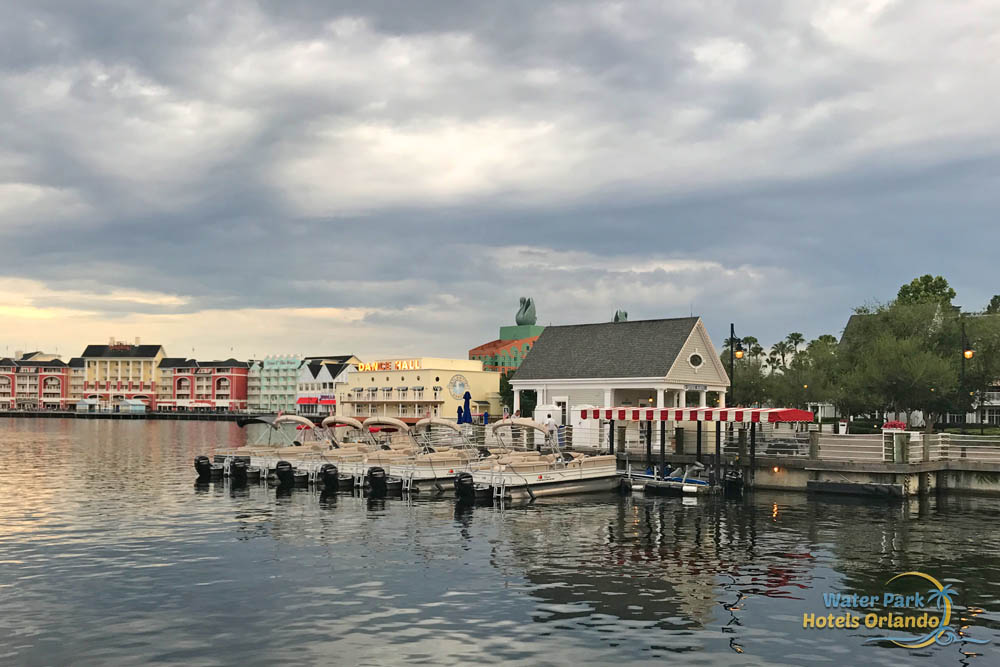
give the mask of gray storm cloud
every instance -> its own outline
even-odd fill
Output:
[[[764,341],[796,329],[811,335],[839,331],[855,304],[892,296],[899,284],[925,271],[948,275],[967,307],[980,307],[994,291],[992,252],[1000,239],[993,217],[997,207],[1000,11],[994,3],[788,2],[767,5],[639,2],[412,3],[238,2],[149,4],[63,1],[8,2],[0,37],[0,241],[8,250],[0,278],[19,281],[9,292],[7,336],[35,325],[31,309],[55,308],[95,323],[129,315],[187,317],[245,309],[355,309],[335,333],[353,351],[372,343],[370,327],[385,327],[384,347],[404,336],[427,341],[435,353],[461,354],[511,318],[520,294],[535,296],[541,320],[559,323],[605,319],[624,306],[633,318],[701,313],[718,339],[732,319]],[[261,347],[285,337],[249,331]]]

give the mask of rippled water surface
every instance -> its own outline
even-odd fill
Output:
[[[457,508],[452,498],[377,501],[343,494],[323,502],[315,491],[296,491],[282,498],[265,485],[235,492],[223,483],[196,489],[192,457],[244,442],[247,434],[231,423],[199,422],[15,419],[0,421],[0,664],[230,664],[276,662],[308,664],[497,663],[549,664],[675,661],[679,664],[1000,664],[1000,500],[950,496],[903,504],[819,501],[801,495],[760,492],[742,503],[598,495],[546,500],[525,506]],[[957,589],[954,627],[990,644],[963,643],[912,650],[863,643],[876,630],[804,630],[802,613],[824,613],[823,592],[881,592],[888,577],[911,569],[930,573]]]

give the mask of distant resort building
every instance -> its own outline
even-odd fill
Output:
[[[516,317],[516,325],[499,327],[499,338],[469,350],[469,359],[482,362],[484,370],[499,372],[506,375],[515,371],[520,366],[545,327],[536,325],[536,315],[532,298],[521,298],[521,307]]]
[[[253,361],[250,370],[248,384],[248,410],[254,413],[270,413],[285,412],[290,413],[295,411],[298,372],[304,358],[297,355],[276,355]]]
[[[247,409],[248,376],[251,362],[230,359],[218,361],[200,361],[193,359],[163,358],[158,367],[157,398],[155,409],[162,412],[181,411],[208,412],[241,412]]]
[[[58,356],[35,352],[24,355],[15,354],[16,359],[8,358],[0,358],[0,409],[37,410],[50,410],[67,409],[71,400],[69,394],[68,367]]]
[[[102,407],[108,408],[126,399],[134,399],[142,401],[154,410],[157,394],[156,384],[159,378],[158,366],[166,354],[162,345],[143,345],[137,337],[134,344],[115,340],[111,338],[107,345],[88,345],[81,356],[84,372],[81,398],[96,399]]]
[[[412,423],[426,417],[440,417],[455,420],[458,407],[463,405],[466,391],[471,395],[470,408],[476,420],[481,420],[484,413],[488,413],[495,418],[500,410],[499,373],[485,370],[482,361],[472,360],[432,358],[419,358],[383,360],[352,365],[342,384],[338,380],[339,389],[337,414],[363,419],[374,416],[388,416]]]
[[[325,357],[306,357],[298,369],[296,400],[296,412],[301,415],[312,416],[323,416],[337,414],[337,396],[346,385],[349,374],[362,361],[353,355],[338,355]]]

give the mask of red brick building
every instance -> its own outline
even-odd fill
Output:
[[[72,408],[69,393],[69,370],[66,363],[56,358],[42,361],[4,358],[0,360],[0,409],[50,410],[67,409]]]
[[[158,376],[156,410],[163,411],[232,412],[247,410],[247,388],[250,363],[233,359],[221,361],[200,361],[189,359],[167,357],[162,359],[158,366]]]

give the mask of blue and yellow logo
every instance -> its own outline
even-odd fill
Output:
[[[951,585],[943,585],[935,578],[922,572],[910,571],[896,575],[886,582],[886,586],[904,578],[920,578],[934,586],[925,593],[899,594],[887,591],[878,594],[866,595],[831,593],[823,594],[824,606],[828,609],[844,610],[843,614],[838,615],[832,612],[825,615],[803,614],[803,627],[807,629],[857,629],[861,627],[891,631],[911,630],[918,634],[907,636],[895,633],[869,638],[865,643],[887,642],[907,649],[920,649],[934,644],[947,645],[959,641],[984,645],[988,640],[973,639],[964,633],[960,634],[951,627],[953,604],[952,597],[956,592]],[[880,606],[884,611],[868,611],[862,614],[860,610],[870,610]],[[935,611],[927,611],[932,606]]]

